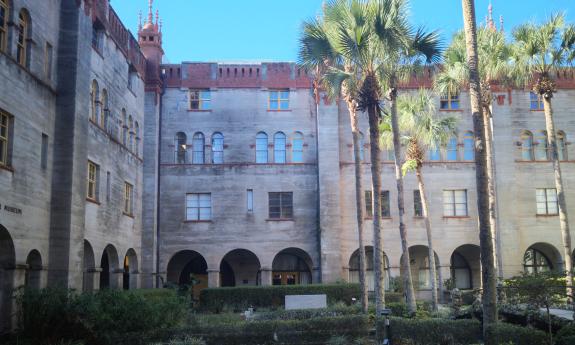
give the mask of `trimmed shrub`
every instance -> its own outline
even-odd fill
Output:
[[[279,310],[267,312],[261,312],[254,314],[254,320],[260,321],[273,320],[301,320],[326,317],[332,317],[361,314],[361,306],[343,306],[338,305],[327,308],[317,309],[289,310]]]
[[[267,286],[210,288],[202,290],[200,297],[200,308],[205,311],[214,312],[218,313],[228,309],[232,311],[241,311],[245,310],[249,307],[278,309],[284,307],[285,295],[326,294],[328,304],[333,304],[339,302],[343,302],[347,304],[351,304],[354,298],[358,299],[361,294],[359,284],[318,284],[316,285],[276,286]]]
[[[456,320],[434,319],[423,319],[423,320],[392,317],[390,325],[391,340],[393,344],[402,345],[435,345],[439,344],[444,345],[472,344],[477,343],[481,336],[481,325],[479,321],[473,320]]]
[[[557,334],[555,340],[556,338],[556,345],[570,345],[575,344],[575,325],[570,325],[562,328]]]
[[[487,328],[486,335],[493,344],[508,343],[510,342],[516,345],[539,345],[548,343],[548,335],[541,331],[534,329],[500,322]]]

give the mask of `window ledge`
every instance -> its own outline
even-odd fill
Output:
[[[266,221],[271,222],[279,222],[290,221],[294,221],[294,219],[292,218],[269,218],[267,219],[266,220]]]
[[[97,205],[101,205],[102,204],[98,201],[94,199],[89,198],[85,198],[87,199],[85,200],[89,202]]]
[[[440,112],[463,112],[463,109],[439,109]]]
[[[291,109],[285,110],[278,110],[268,109],[267,112],[292,112],[292,110]]]
[[[127,213],[123,211],[122,213],[123,215],[128,217],[134,219],[134,215],[129,213]]]
[[[211,220],[187,220],[183,221],[183,223],[213,223],[213,221]]]
[[[191,112],[200,112],[198,113],[207,112],[212,112],[212,109],[189,109],[186,111]]]
[[[470,217],[468,216],[443,216],[444,219],[470,219]]]
[[[544,112],[544,109],[530,109],[531,112]]]
[[[425,219],[425,217],[423,216],[413,216],[414,219],[421,220]]]
[[[0,163],[0,170],[5,170],[11,172],[13,175],[14,171],[13,167],[5,165],[1,165]]]
[[[540,217],[544,218],[549,217],[555,217],[559,216],[558,212],[557,214],[536,214],[536,217]]]

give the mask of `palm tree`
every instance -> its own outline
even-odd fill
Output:
[[[362,160],[360,152],[360,133],[358,125],[357,84],[356,75],[353,71],[353,65],[340,54],[330,40],[328,30],[334,27],[318,20],[304,22],[300,43],[300,64],[307,69],[316,72],[317,87],[323,87],[331,98],[342,98],[346,103],[350,118],[352,132],[355,173],[355,191],[359,249],[359,278],[362,294],[361,300],[363,313],[368,313],[368,291],[366,279],[365,249],[363,235],[363,201],[362,172],[361,166]],[[348,78],[333,78],[339,75],[346,75]]]
[[[572,273],[571,242],[567,210],[560,163],[557,147],[557,138],[553,115],[552,100],[556,91],[555,74],[567,65],[572,64],[575,59],[575,25],[566,26],[563,14],[557,14],[550,17],[545,23],[538,25],[532,23],[524,24],[516,28],[512,34],[515,41],[513,52],[517,79],[525,85],[532,84],[534,92],[543,100],[548,144],[549,151],[553,165],[559,212],[560,226],[563,244],[563,253],[565,264],[567,295],[572,296],[573,277]]]
[[[494,244],[491,230],[489,210],[489,192],[486,149],[486,140],[484,118],[482,114],[481,88],[479,70],[477,36],[474,0],[462,0],[463,17],[466,46],[467,63],[469,79],[469,91],[475,140],[476,183],[479,226],[479,231],[483,288],[482,300],[483,312],[483,334],[487,344],[489,343],[486,331],[488,326],[497,321],[496,270],[494,256]]]
[[[438,32],[427,33],[421,28],[414,30],[409,24],[407,18],[407,0],[390,0],[388,1],[380,1],[376,18],[375,27],[376,33],[381,45],[381,58],[385,66],[379,76],[381,85],[387,90],[386,100],[390,116],[393,139],[396,184],[398,193],[399,227],[402,249],[402,253],[403,283],[407,301],[408,310],[411,314],[416,312],[416,304],[410,267],[409,245],[407,239],[407,229],[403,219],[404,213],[404,197],[402,169],[402,158],[400,138],[400,131],[397,112],[397,100],[399,83],[409,80],[416,73],[420,71],[422,62],[426,63],[437,62],[441,54]]]
[[[434,150],[438,147],[446,145],[450,138],[456,134],[457,118],[452,116],[439,118],[436,113],[434,96],[427,91],[421,90],[415,95],[405,95],[398,97],[397,104],[399,116],[399,128],[403,135],[401,140],[406,143],[406,161],[402,167],[402,176],[409,171],[415,171],[418,183],[428,244],[428,257],[431,276],[432,306],[435,312],[438,308],[438,299],[437,276],[431,224],[429,218],[429,211],[427,195],[422,171],[425,152],[429,150]],[[389,126],[382,126],[382,145],[390,148],[393,144],[393,136]]]
[[[511,66],[510,62],[511,50],[506,41],[504,33],[488,27],[481,27],[477,33],[479,65],[478,64],[479,76],[481,85],[482,107],[487,140],[486,141],[487,169],[489,189],[489,207],[492,236],[498,239],[496,225],[496,197],[493,140],[492,111],[493,94],[491,86],[495,83],[502,85],[510,84]],[[441,71],[435,77],[435,87],[440,94],[456,94],[469,83],[469,75],[466,60],[467,56],[465,42],[465,36],[463,32],[459,32],[454,36],[451,44],[445,52]],[[496,243],[496,260],[499,274],[501,278],[501,255],[497,249],[499,243]]]

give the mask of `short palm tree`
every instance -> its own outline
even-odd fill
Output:
[[[399,119],[399,128],[402,134],[402,141],[406,146],[406,160],[402,168],[402,176],[411,171],[415,171],[418,184],[422,210],[428,242],[428,257],[431,275],[432,307],[436,311],[438,307],[438,288],[432,229],[429,214],[428,200],[423,175],[423,165],[425,154],[428,150],[434,150],[441,146],[445,146],[451,137],[456,134],[457,118],[452,116],[444,117],[437,116],[434,96],[427,91],[421,90],[416,94],[403,95],[398,97],[397,104]],[[387,147],[393,147],[393,135],[390,126],[383,125],[382,130],[382,146]]]
[[[362,171],[361,167],[362,159],[360,152],[360,132],[358,124],[357,98],[358,94],[358,85],[357,74],[352,72],[354,67],[337,49],[330,39],[334,35],[328,32],[334,29],[334,25],[317,19],[304,22],[300,42],[300,64],[305,68],[315,72],[318,84],[315,86],[325,89],[332,99],[342,98],[347,106],[350,118],[353,142],[355,177],[355,192],[359,250],[359,279],[362,292],[362,309],[365,314],[368,310],[368,292],[366,278],[365,249],[363,235],[363,202]],[[345,75],[347,78],[338,78],[339,75]]]
[[[462,5],[465,39],[467,71],[469,82],[469,92],[475,140],[475,162],[479,232],[482,271],[483,291],[482,297],[483,317],[483,334],[487,345],[491,345],[487,333],[488,326],[497,322],[497,304],[495,254],[493,237],[491,231],[489,208],[489,190],[486,148],[485,121],[482,114],[481,85],[479,70],[477,34],[474,0],[462,0]]]
[[[563,14],[557,14],[550,17],[545,23],[538,25],[532,23],[524,24],[516,28],[512,34],[515,40],[513,52],[513,57],[516,69],[516,79],[526,86],[532,84],[532,90],[543,100],[549,152],[553,165],[559,212],[560,226],[563,244],[563,254],[565,262],[565,270],[567,278],[567,295],[572,296],[573,277],[572,272],[572,252],[568,216],[561,169],[557,146],[557,135],[553,115],[552,100],[556,90],[555,77],[557,73],[575,61],[575,25],[566,25]]]
[[[441,50],[438,32],[427,32],[422,28],[414,30],[408,22],[407,17],[408,0],[391,0],[389,1],[382,1],[377,13],[375,27],[377,36],[381,45],[381,59],[385,65],[379,76],[381,84],[387,92],[386,99],[393,137],[393,142],[396,184],[398,193],[399,229],[402,248],[403,283],[407,301],[408,310],[411,314],[416,312],[416,304],[411,271],[409,267],[410,260],[409,247],[407,239],[407,228],[403,218],[405,212],[403,178],[401,170],[403,156],[401,150],[400,130],[398,122],[397,106],[398,88],[401,82],[407,81],[422,70],[421,65],[439,61]]]

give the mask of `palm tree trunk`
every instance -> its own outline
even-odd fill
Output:
[[[553,164],[555,183],[557,194],[559,213],[560,227],[563,244],[563,253],[565,265],[566,281],[566,292],[570,303],[572,303],[573,278],[572,269],[572,257],[571,242],[569,226],[566,203],[563,185],[561,168],[557,150],[556,134],[554,122],[551,97],[543,97],[546,127],[547,132],[548,144]]]
[[[361,297],[362,311],[367,314],[368,311],[368,291],[366,279],[366,273],[365,250],[363,236],[363,204],[362,200],[363,196],[361,160],[360,153],[360,135],[358,127],[358,121],[355,103],[352,101],[347,103],[350,116],[353,140],[354,163],[355,171],[355,190],[356,202],[359,249],[359,279],[361,290]]]
[[[391,119],[393,135],[393,142],[395,158],[395,175],[398,194],[397,200],[398,206],[398,211],[399,228],[402,250],[402,260],[401,264],[404,272],[403,277],[403,282],[407,306],[409,314],[415,314],[416,310],[416,302],[410,265],[409,245],[407,239],[407,229],[403,219],[405,211],[404,204],[404,194],[402,170],[400,136],[397,111],[397,92],[396,88],[392,88],[389,93],[389,104],[391,111]]]
[[[435,256],[432,235],[432,231],[430,222],[429,218],[428,203],[426,195],[421,166],[416,167],[416,174],[422,207],[428,242],[428,257],[430,268],[431,278],[432,300],[432,305],[433,311],[438,311],[438,302],[437,279]]]
[[[466,40],[467,62],[469,69],[469,93],[471,101],[471,107],[475,140],[476,181],[480,247],[483,284],[482,304],[483,308],[483,332],[486,345],[491,345],[486,333],[487,327],[497,321],[496,271],[495,267],[493,242],[491,231],[489,209],[489,190],[487,170],[487,159],[485,149],[485,143],[486,139],[481,106],[481,92],[478,68],[477,37],[474,0],[462,0],[464,28]]]
[[[381,189],[382,185],[381,178],[381,151],[379,143],[380,132],[379,127],[379,114],[376,106],[372,105],[368,107],[368,116],[370,131],[370,151],[372,183],[373,211],[373,225],[374,271],[376,312],[376,316],[380,316],[385,304],[385,294],[383,282],[384,274],[382,237],[381,232]]]

